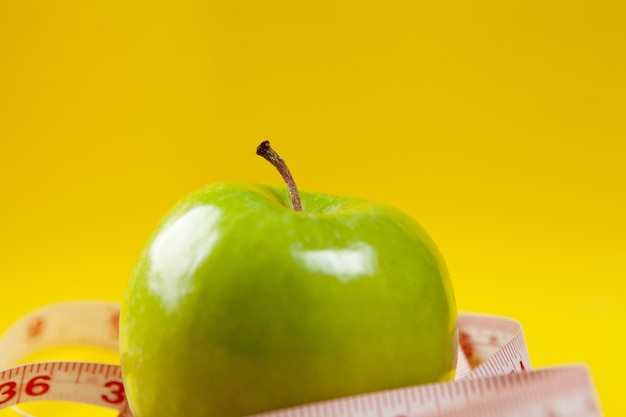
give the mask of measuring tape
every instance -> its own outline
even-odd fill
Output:
[[[455,381],[421,385],[303,405],[261,414],[254,417],[470,417],[601,417],[602,413],[588,368],[584,365],[562,366],[532,370],[520,323],[510,319],[485,315],[460,313],[459,318],[459,357]],[[0,410],[9,407],[24,416],[31,416],[16,407],[20,403],[55,400],[89,404],[117,410],[120,417],[132,417],[125,398],[120,365],[72,361],[53,361],[15,365],[31,354],[54,347],[75,346],[97,347],[117,351],[120,307],[118,303],[97,301],[74,301],[50,305],[36,310],[17,321],[4,333],[0,343]]]

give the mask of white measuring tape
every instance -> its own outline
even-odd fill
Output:
[[[261,414],[256,417],[497,417],[598,417],[602,414],[589,371],[585,365],[563,366],[532,370],[520,323],[510,319],[484,315],[460,313],[459,318],[460,339],[459,358],[455,381],[421,385],[309,404]],[[13,324],[0,339],[0,410],[11,406],[24,417],[30,415],[16,408],[19,403],[54,400],[89,404],[118,410],[121,417],[132,417],[125,398],[120,365],[88,362],[64,361],[32,363],[14,366],[27,356],[46,349],[63,346],[85,346],[118,350],[118,324],[120,308],[118,303],[94,301],[75,301],[50,305],[34,311]]]

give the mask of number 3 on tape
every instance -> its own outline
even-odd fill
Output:
[[[124,404],[125,399],[119,366],[107,364],[101,364],[81,362],[47,362],[27,365],[8,369],[0,374],[0,401],[0,408],[6,407],[20,403],[33,401],[56,400],[76,401],[80,392],[81,402],[112,408],[122,408],[116,406]]]
[[[268,412],[254,417],[522,417],[531,416],[554,417],[602,417],[597,396],[587,367],[583,365],[564,366],[532,370],[520,325],[516,321],[500,317],[463,313],[459,315],[460,349],[455,381],[422,385],[355,396]],[[60,361],[36,363],[14,366],[30,354],[52,347],[73,345],[98,347],[118,351],[118,338],[119,303],[92,301],[76,301],[49,305],[33,312],[13,324],[0,339],[0,410],[26,402],[51,400],[84,403],[118,410],[121,417],[132,417],[125,398],[120,365],[86,362]]]
[[[40,396],[48,392],[50,387],[49,384],[43,381],[50,381],[51,377],[48,375],[38,375],[27,381],[24,391],[24,394],[31,397],[35,397]],[[0,402],[2,404],[10,401],[19,394],[16,390],[18,385],[17,382],[11,380],[0,385],[0,393],[4,398]],[[15,398],[17,403],[19,398]],[[19,375],[15,376],[19,378]]]

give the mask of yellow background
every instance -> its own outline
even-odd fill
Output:
[[[626,2],[619,0],[444,1],[440,2],[318,0],[215,1],[0,0],[0,330],[31,309],[55,301],[86,298],[120,300],[135,258],[157,220],[182,196],[208,182],[227,180],[281,183],[277,173],[253,152],[257,144],[267,137],[287,161],[301,188],[368,198],[389,203],[410,213],[428,230],[446,257],[454,282],[459,309],[515,317],[523,323],[534,367],[582,361],[590,365],[606,415],[618,415],[626,406],[623,388],[625,340],[626,216]]]

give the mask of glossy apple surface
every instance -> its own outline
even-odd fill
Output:
[[[162,417],[183,416],[232,417],[350,395],[453,378],[457,351],[456,308],[446,266],[432,241],[417,223],[398,210],[378,203],[301,191],[303,212],[294,212],[286,188],[253,184],[217,183],[194,192],[177,204],[159,225],[143,251],[131,277],[123,303],[120,326],[121,362],[126,393],[135,417]]]

